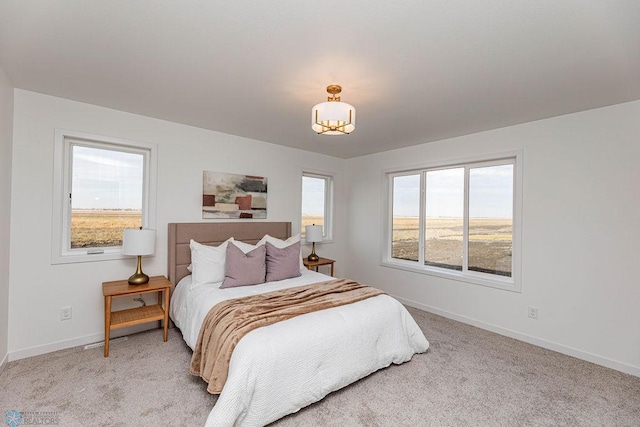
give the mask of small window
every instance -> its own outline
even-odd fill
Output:
[[[56,161],[54,221],[53,263],[90,261],[120,257],[124,229],[137,227],[154,228],[152,211],[154,190],[155,150],[154,145],[59,131],[56,135]]]
[[[386,173],[389,186],[389,201],[388,244],[383,255],[383,265],[395,267],[512,290],[519,290],[520,205],[521,169],[521,155],[516,154],[512,157],[490,159],[447,165],[436,165],[415,170],[391,172]]]
[[[323,226],[323,236],[324,240],[332,240],[332,217],[333,195],[333,176],[325,174],[317,173],[303,172],[302,177],[302,193],[301,216],[301,237],[305,238],[305,226],[314,224]]]

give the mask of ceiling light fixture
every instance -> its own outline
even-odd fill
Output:
[[[327,97],[327,102],[323,102],[315,105],[312,109],[312,129],[319,134],[326,135],[339,135],[351,133],[355,128],[355,108],[351,105],[340,101],[340,96],[336,96],[343,89],[338,85],[328,85],[327,92],[331,95]]]

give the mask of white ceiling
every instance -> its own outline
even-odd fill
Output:
[[[128,0],[0,0],[0,64],[16,87],[88,103],[345,158],[392,149],[623,102],[640,99],[640,1],[636,0],[458,0],[352,1],[246,0],[226,1]],[[325,87],[330,84],[343,85],[342,100],[357,107],[356,130],[349,136],[318,136],[310,129],[311,106],[326,99]]]

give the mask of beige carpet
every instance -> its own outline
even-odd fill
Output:
[[[411,362],[382,370],[274,424],[280,426],[555,426],[561,425],[602,426],[640,426],[640,379],[421,311],[409,309],[431,343],[428,353],[415,356]],[[44,416],[55,417],[62,426],[202,426],[216,398],[206,393],[206,383],[188,373],[190,350],[183,342],[178,329],[170,330],[169,342],[162,343],[162,331],[156,330],[130,336],[128,340],[112,344],[109,359],[102,358],[103,348],[87,350],[76,348],[9,363],[0,377],[0,414],[4,423],[7,411],[16,410],[33,417]]]

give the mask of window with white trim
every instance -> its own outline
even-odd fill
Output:
[[[90,261],[120,258],[124,228],[155,228],[153,208],[155,204],[155,145],[65,131],[56,131],[55,152],[56,160],[54,182],[54,215],[52,251],[52,263],[63,263]]]
[[[323,225],[323,240],[332,240],[333,200],[333,189],[334,179],[333,175],[329,174],[302,171],[302,192],[301,215],[301,237],[305,238],[305,225]]]
[[[383,265],[451,278],[511,290],[519,291],[520,221],[521,155],[514,154],[503,158],[483,159],[440,165],[431,165],[425,168],[387,172],[388,198],[387,242],[383,255]]]

